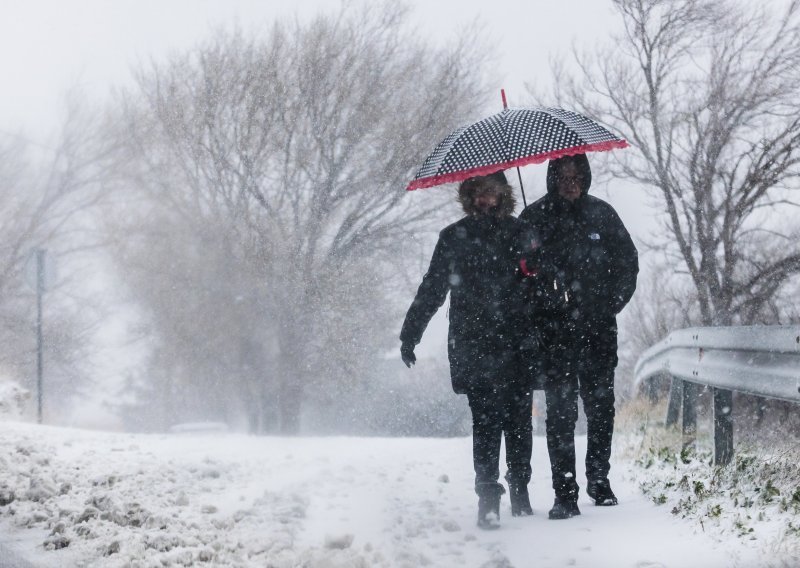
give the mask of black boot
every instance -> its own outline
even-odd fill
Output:
[[[487,530],[491,530],[499,528],[499,520],[500,502],[501,496],[505,491],[502,485],[495,483],[487,483],[476,486],[476,492],[479,497],[477,526],[482,529]]]
[[[579,493],[579,487],[575,479],[573,471],[565,473],[567,474],[554,476],[554,480],[553,487],[556,498],[554,504],[548,515],[550,519],[554,520],[570,518],[581,514],[577,504]]]
[[[618,504],[618,500],[611,489],[607,479],[591,481],[587,484],[587,493],[597,506],[614,506]]]
[[[526,485],[521,485],[509,484],[509,494],[511,506],[511,513],[513,517],[525,516],[529,516],[533,515],[533,511],[530,502],[528,490]]]
[[[553,507],[548,514],[549,519],[554,520],[558,520],[570,518],[581,514],[576,501],[571,499],[562,499],[556,498]]]

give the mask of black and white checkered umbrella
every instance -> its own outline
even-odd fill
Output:
[[[406,189],[411,190],[452,182],[458,182],[474,176],[485,175],[503,169],[537,163],[565,156],[627,147],[628,143],[589,118],[577,113],[557,108],[505,108],[503,111],[474,123],[457,129],[440,142],[427,158]]]

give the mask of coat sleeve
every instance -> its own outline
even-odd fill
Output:
[[[444,302],[450,287],[451,257],[450,248],[447,244],[447,240],[440,235],[428,269],[412,303],[407,312],[400,335],[401,342],[415,345],[419,343],[428,324],[435,313]]]
[[[610,212],[613,243],[612,250],[612,263],[615,283],[611,292],[610,305],[614,314],[618,314],[629,302],[636,288],[637,278],[639,269],[638,262],[638,252],[627,230],[613,208]]]

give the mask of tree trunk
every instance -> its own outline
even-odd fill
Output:
[[[299,432],[300,426],[301,410],[304,391],[304,362],[306,358],[304,352],[305,339],[304,334],[312,331],[304,328],[302,317],[291,309],[284,314],[279,332],[280,336],[279,340],[280,350],[279,356],[278,397],[279,431],[283,434],[295,434]]]
[[[287,374],[282,377],[279,399],[280,399],[280,433],[286,435],[293,435],[298,433],[300,428],[300,417],[302,402],[303,388],[299,381],[295,380],[291,374]]]

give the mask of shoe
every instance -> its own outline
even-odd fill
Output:
[[[509,494],[511,506],[511,513],[513,517],[528,516],[534,515],[530,502],[527,486],[523,485],[513,485],[509,484]]]
[[[500,503],[501,495],[506,491],[501,484],[485,484],[476,488],[479,496],[477,525],[480,529],[487,530],[493,530],[500,527],[499,519]]]
[[[618,501],[615,495],[611,489],[608,480],[601,480],[599,481],[589,482],[587,486],[587,493],[594,502],[596,506],[613,506],[618,505]]]
[[[581,514],[576,501],[570,500],[561,500],[556,498],[553,508],[549,511],[548,516],[550,520],[558,520],[570,518]]]

